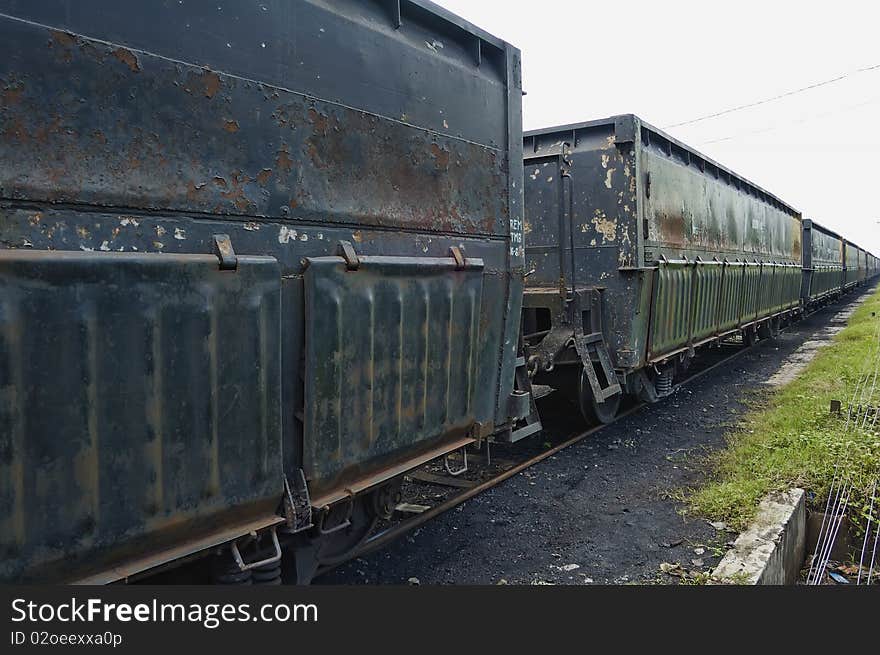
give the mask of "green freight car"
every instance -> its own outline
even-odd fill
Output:
[[[625,392],[653,401],[671,392],[675,373],[688,364],[698,348],[740,334],[750,341],[773,332],[780,319],[801,309],[801,213],[771,194],[635,116],[624,116],[528,132],[524,135],[526,275],[522,337],[532,380],[567,392],[578,401],[585,416],[603,421],[612,419]]]

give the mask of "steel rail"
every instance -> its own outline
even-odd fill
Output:
[[[608,426],[651,406],[651,403],[640,402],[617,416],[611,423],[594,426],[583,432],[573,436],[550,449],[522,462],[492,478],[456,495],[410,519],[405,520],[378,533],[369,538],[344,561],[319,568],[314,577],[317,578],[353,560],[379,550],[428,523],[433,519],[476,497],[537,464],[582,441]],[[675,391],[697,380],[720,367],[765,344],[768,340],[762,340],[751,346],[743,344],[737,351],[705,368],[694,373],[673,387]],[[813,309],[803,311],[800,315],[800,320],[804,320],[829,308],[824,305]],[[843,297],[844,305],[855,299]]]

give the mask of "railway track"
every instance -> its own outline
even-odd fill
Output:
[[[349,561],[381,549],[434,519],[553,456],[650,405],[643,402],[635,402],[619,413],[611,423],[592,426],[583,431],[565,436],[557,443],[519,461],[504,461],[502,471],[482,481],[464,480],[451,476],[442,476],[430,472],[410,474],[409,479],[412,484],[439,485],[448,487],[454,490],[440,502],[411,517],[401,519],[386,526],[367,539],[352,555]],[[763,339],[752,345],[742,342],[738,337],[736,341],[722,342],[717,347],[730,351],[723,354],[716,352],[712,358],[707,351],[701,359],[706,363],[702,366],[694,366],[688,370],[686,377],[673,386],[673,394],[680,389],[694,383],[703,377],[773,340]],[[823,305],[801,315],[801,320],[839,306],[839,300],[828,305]],[[316,578],[347,563],[346,561],[319,568]],[[851,302],[853,297],[843,297],[843,303]],[[475,460],[485,462],[487,458],[478,456]],[[790,323],[779,331],[788,331]]]
[[[650,403],[636,402],[618,414],[612,423],[596,425],[578,433],[567,435],[558,443],[520,461],[503,460],[502,471],[482,481],[464,480],[458,477],[438,475],[423,469],[408,475],[409,483],[449,487],[452,491],[443,501],[407,518],[403,518],[385,527],[367,539],[346,561],[320,568],[316,577],[323,575],[349,561],[381,549],[434,519],[570,447],[597,433],[607,426],[617,422],[647,407]],[[696,381],[715,370],[732,362],[746,353],[762,346],[767,341],[763,340],[752,346],[740,342],[722,343],[719,347],[732,351],[700,368],[691,370],[687,377],[673,386],[674,392]],[[486,457],[475,456],[476,461],[488,462]]]

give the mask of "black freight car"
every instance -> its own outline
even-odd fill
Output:
[[[850,291],[860,284],[860,248],[855,244],[848,240],[844,240],[844,260],[845,264],[844,279],[844,291]]]
[[[686,366],[698,347],[741,332],[748,341],[773,331],[781,317],[799,311],[801,287],[801,217],[799,212],[767,192],[632,115],[527,132],[524,140],[527,285],[524,300],[523,334],[533,380],[567,391],[578,399],[584,415],[604,421],[613,418],[624,391],[653,400],[670,392],[677,367]]]
[[[425,0],[297,0],[150,2],[0,0],[0,410],[0,580],[111,581],[214,548],[220,580],[278,580],[280,546],[293,553],[290,577],[307,580],[315,566],[342,559],[392,507],[402,472],[494,434],[509,435],[516,420],[529,412],[527,395],[514,390],[523,273],[520,52]]]
[[[809,219],[803,219],[803,275],[802,302],[804,306],[808,307],[827,302],[839,296],[843,292],[844,276],[844,239],[838,234]]]

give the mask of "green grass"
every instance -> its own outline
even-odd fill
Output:
[[[863,505],[870,494],[872,484],[880,470],[880,435],[877,431],[845,429],[846,419],[829,414],[831,399],[842,400],[846,409],[860,377],[864,379],[877,347],[877,330],[880,319],[880,290],[857,309],[846,328],[835,337],[831,344],[821,350],[803,372],[792,382],[780,389],[764,394],[754,403],[740,425],[728,435],[729,447],[711,458],[713,472],[706,485],[689,493],[691,511],[714,520],[723,520],[736,529],[743,529],[754,515],[758,503],[768,492],[799,486],[815,493],[814,504],[823,505],[836,471],[844,474],[854,483],[855,495],[852,507]],[[879,392],[874,394],[873,405],[880,404]]]

